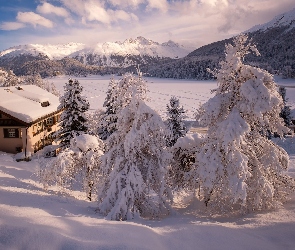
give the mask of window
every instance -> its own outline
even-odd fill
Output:
[[[8,134],[9,136],[7,137],[15,138],[16,136],[16,134],[15,129],[8,129]]]
[[[53,121],[54,123],[53,118],[54,117],[51,117],[47,119],[46,122],[47,127],[49,125],[53,125]]]
[[[54,118],[54,122],[56,123],[60,122],[60,114],[56,115]]]
[[[4,138],[19,138],[19,130],[15,128],[9,128],[9,129],[7,128],[2,129],[4,130]]]
[[[2,118],[2,114],[0,112],[0,120]]]

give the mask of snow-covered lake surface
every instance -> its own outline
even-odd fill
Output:
[[[159,112],[163,118],[166,116],[166,106],[169,102],[170,96],[175,96],[180,99],[180,102],[184,107],[187,112],[188,119],[194,119],[194,114],[200,103],[204,103],[211,95],[210,90],[217,87],[217,83],[214,81],[205,81],[183,80],[152,78],[145,78],[149,89],[148,95],[150,100],[148,102],[151,107]],[[102,109],[108,86],[111,76],[91,76],[87,77],[76,77],[84,88],[82,93],[87,96],[90,103],[90,110]],[[53,82],[60,91],[63,92],[63,87],[69,78],[65,76],[53,78],[48,79],[49,82]],[[119,79],[118,75],[113,78]]]
[[[12,155],[0,152],[0,249],[107,249],[142,249],[165,250],[171,249],[216,250],[230,250],[243,249],[260,250],[295,249],[295,195],[292,196],[290,201],[278,210],[251,214],[245,216],[223,217],[211,218],[197,212],[200,205],[196,202],[187,207],[184,202],[177,199],[175,207],[176,213],[164,219],[155,221],[138,219],[129,222],[109,221],[95,212],[97,203],[86,201],[84,193],[64,191],[63,195],[54,187],[46,192],[38,182],[36,174],[38,170],[38,159],[28,162],[15,162]],[[193,119],[193,114],[199,103],[204,102],[211,96],[210,89],[216,88],[216,81],[197,81],[162,79],[147,78],[151,98],[150,105],[164,115],[166,107],[171,95],[177,96],[188,111],[189,116]],[[92,109],[102,108],[109,79],[109,77],[90,77],[78,79],[84,87],[84,94],[88,97]],[[289,153],[291,162],[289,174],[295,177],[295,138],[290,138],[283,142],[279,142]],[[60,77],[53,79],[47,79],[55,84],[61,91],[68,77]],[[287,94],[294,108],[295,93],[287,90]]]
[[[148,103],[154,110],[158,111],[164,119],[166,115],[166,106],[169,102],[170,96],[175,96],[180,99],[180,104],[183,105],[187,113],[187,120],[194,120],[194,115],[200,104],[205,102],[214,95],[211,94],[211,90],[217,88],[217,82],[212,80],[205,81],[187,80],[156,78],[145,77],[149,89],[149,93],[148,95],[150,99]],[[83,87],[83,94],[88,97],[90,104],[90,110],[103,109],[103,104],[110,79],[112,76],[106,76],[73,77],[79,81]],[[276,82],[280,85],[287,86],[287,98],[289,99],[288,104],[295,108],[295,80],[284,79],[276,77]],[[68,80],[69,76],[59,76],[61,77],[50,78],[46,79],[50,82],[53,82],[61,93],[63,92],[63,87]],[[118,75],[113,78],[119,79]]]

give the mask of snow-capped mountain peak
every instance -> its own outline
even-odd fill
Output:
[[[123,43],[124,44],[135,44],[144,46],[155,45],[159,45],[159,43],[153,41],[145,38],[141,36],[138,37],[134,39],[130,38],[125,40]]]
[[[0,53],[0,57],[6,56],[11,57],[28,54],[34,56],[42,55],[54,60],[61,59],[65,57],[70,57],[79,58],[91,55],[91,57],[100,57],[123,56],[131,55],[136,56],[164,57],[173,58],[180,58],[185,56],[192,50],[179,45],[171,40],[165,43],[159,44],[159,43],[145,38],[139,35],[136,39],[131,38],[127,39],[123,42],[112,42],[98,43],[93,46],[88,46],[82,43],[74,43],[58,44],[54,45],[50,44],[32,44],[15,46],[1,52]],[[84,60],[79,60],[85,63],[88,63]],[[108,62],[107,65],[111,66]]]
[[[85,45],[81,43],[75,43],[71,42],[73,43],[62,44],[58,44],[54,45],[50,44],[43,45],[39,44],[35,44],[21,45],[15,46],[1,52],[0,53],[0,57],[5,56],[5,55],[11,57],[12,57],[24,54],[29,54],[34,56],[38,56],[40,54],[46,56],[50,59],[60,59],[78,50],[80,50],[85,47]]]
[[[285,26],[290,26],[290,28],[295,27],[295,8],[290,11],[279,15],[270,21],[264,24],[260,24],[255,26],[245,32],[254,32],[260,30],[266,30],[270,28]]]
[[[171,40],[167,41],[169,42],[165,42],[160,45],[164,46],[175,47],[180,47],[180,45],[179,44],[174,42]]]

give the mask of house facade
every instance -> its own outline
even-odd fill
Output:
[[[25,85],[20,87],[0,87],[0,151],[11,153],[25,152],[25,155],[36,152],[44,147],[53,143],[55,133],[58,129],[58,121],[62,110],[58,110],[59,102],[59,98],[48,92],[34,85]]]

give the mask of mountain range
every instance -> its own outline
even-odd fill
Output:
[[[250,54],[244,59],[246,63],[268,70],[271,73],[281,75],[286,78],[295,78],[295,44],[294,40],[295,36],[295,9],[277,16],[269,22],[259,25],[257,25],[245,32],[251,40],[252,43],[256,44],[261,56],[257,56]],[[219,62],[225,58],[225,45],[233,42],[234,36],[232,38],[212,43],[201,47],[193,51],[183,58],[176,60],[172,60],[158,63],[157,65],[145,65],[143,71],[152,76],[171,78],[184,78],[207,79],[212,78],[212,74],[205,69],[209,68],[212,70],[219,67]]]
[[[183,46],[171,41],[164,43],[159,43],[140,36],[135,39],[128,39],[123,42],[112,42],[100,43],[90,46],[80,43],[72,43],[53,45],[48,44],[44,45],[37,44],[21,45],[9,48],[0,52],[0,67],[11,70],[17,75],[26,75],[39,74],[43,77],[52,76],[59,74],[79,75],[96,74],[121,74],[127,71],[134,71],[139,64],[141,69],[147,76],[151,76],[173,78],[184,78],[209,79],[213,77],[207,70],[207,68],[213,69],[219,67],[219,62],[224,59],[224,54],[225,44],[232,43],[233,38],[212,43],[201,47],[195,50]],[[261,25],[257,25],[245,32],[256,46],[260,52],[261,56],[248,55],[245,59],[246,63],[266,69],[272,73],[277,74],[281,74],[286,77],[295,77],[295,45],[294,41],[295,33],[295,9],[286,13],[279,15],[269,22]]]
[[[110,71],[117,71],[135,65],[141,65],[158,62],[162,60],[182,58],[187,55],[193,49],[187,48],[172,41],[164,43],[160,43],[149,40],[143,37],[138,37],[135,39],[129,38],[123,42],[114,42],[98,43],[92,46],[88,46],[81,43],[72,43],[52,45],[31,44],[15,46],[0,52],[0,66],[14,71],[17,75],[39,73],[44,77],[52,75],[56,72],[69,74],[69,64],[81,73],[90,73]]]

